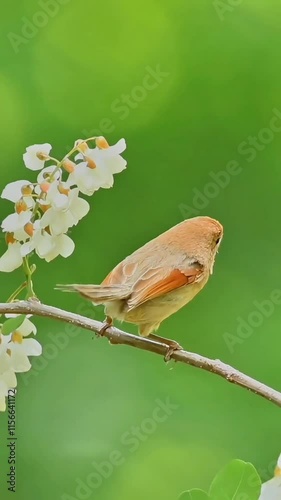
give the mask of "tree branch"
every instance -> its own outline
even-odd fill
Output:
[[[281,393],[246,375],[219,360],[213,360],[194,353],[181,350],[172,353],[171,358],[176,361],[188,364],[202,369],[218,375],[229,382],[245,388],[256,394],[281,407]],[[103,325],[102,323],[77,314],[54,307],[42,304],[34,300],[28,301],[18,301],[11,303],[0,303],[0,314],[6,313],[29,314],[51,318],[72,324],[84,329],[94,332],[98,334]],[[167,351],[167,346],[161,343],[127,333],[114,327],[109,327],[104,334],[112,344],[122,344],[148,351],[164,356]]]

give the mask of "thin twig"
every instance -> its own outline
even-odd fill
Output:
[[[281,393],[246,375],[219,360],[213,360],[194,353],[181,350],[172,353],[171,358],[176,361],[188,364],[202,369],[218,375],[222,377],[229,382],[241,386],[281,407]],[[51,318],[72,324],[87,330],[92,331],[98,334],[103,325],[102,323],[77,314],[54,307],[43,304],[34,300],[27,301],[18,301],[11,303],[0,303],[0,314],[7,313],[30,314]],[[113,344],[122,344],[148,351],[164,356],[167,351],[167,345],[128,333],[111,326],[104,332],[104,336]]]

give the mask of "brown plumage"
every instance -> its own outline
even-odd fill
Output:
[[[111,271],[100,285],[58,285],[59,290],[70,291],[76,291],[95,304],[104,304],[107,317],[107,326],[115,319],[130,322],[138,325],[140,335],[156,338],[152,332],[157,330],[161,322],[186,304],[204,287],[212,273],[216,254],[223,235],[223,227],[219,222],[209,217],[202,216],[186,220],[173,227],[143,246],[127,257]],[[176,342],[156,337],[164,341],[174,349],[180,347]]]

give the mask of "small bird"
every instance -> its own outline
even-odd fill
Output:
[[[223,236],[223,226],[216,220],[206,216],[198,216],[184,221],[171,228],[146,244],[127,257],[110,272],[100,285],[86,284],[57,285],[57,289],[64,291],[75,291],[91,301],[94,305],[103,304],[105,308],[106,319],[105,324],[100,333],[103,334],[108,327],[112,325],[114,319],[131,323],[138,325],[140,335],[165,344],[169,347],[164,359],[169,360],[172,352],[182,348],[177,342],[153,334],[159,327],[162,321],[191,301],[200,290],[204,287],[213,271],[215,257]]]

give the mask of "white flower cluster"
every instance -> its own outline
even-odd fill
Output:
[[[109,145],[103,136],[84,140],[78,140],[71,151],[60,161],[50,156],[51,144],[35,145],[28,147],[23,157],[25,165],[30,170],[39,171],[36,182],[21,180],[10,183],[4,188],[1,197],[14,203],[15,210],[2,221],[1,228],[5,234],[8,247],[6,251],[0,258],[0,271],[11,272],[22,265],[27,280],[9,297],[8,301],[14,301],[23,289],[27,290],[27,298],[35,297],[31,276],[35,269],[34,265],[30,267],[28,260],[33,251],[41,258],[48,262],[59,256],[68,257],[74,251],[74,243],[67,233],[70,228],[78,223],[89,211],[89,203],[84,199],[79,197],[80,192],[86,195],[91,195],[100,188],[109,188],[113,186],[114,180],[113,175],[120,172],[126,168],[126,161],[120,156],[126,147],[124,138],[113,146]],[[5,315],[9,317],[0,326],[0,412],[6,409],[6,398],[10,389],[14,389],[17,384],[16,373],[25,372],[32,368],[28,356],[38,356],[43,352],[39,342],[29,336],[36,333],[36,326],[25,315]],[[90,148],[87,142],[95,140],[95,148]]]
[[[26,317],[22,316],[19,318],[21,323],[15,330],[8,334],[0,334],[0,411],[5,411],[6,407],[6,399],[9,390],[15,388],[17,384],[16,373],[25,372],[29,370],[31,366],[28,356],[39,356],[42,352],[42,348],[39,342],[32,338],[25,338],[32,334],[36,334],[36,326]],[[6,315],[10,317],[16,315]]]
[[[1,225],[2,229],[6,234],[7,249],[0,259],[0,272],[10,272],[22,265],[24,257],[35,251],[38,256],[48,262],[60,255],[66,257],[72,254],[75,245],[72,239],[66,234],[69,228],[77,224],[89,211],[89,202],[79,197],[79,192],[89,196],[99,189],[112,187],[114,182],[113,175],[120,172],[126,168],[126,161],[120,156],[127,146],[123,138],[113,146],[109,146],[104,137],[96,137],[94,148],[90,148],[87,143],[91,139],[76,141],[73,150],[60,162],[50,156],[51,144],[35,145],[28,147],[23,157],[25,165],[29,170],[40,171],[36,183],[25,180],[21,180],[10,183],[4,188],[1,197],[11,201],[15,204],[15,211],[4,219]],[[53,163],[45,167],[46,160]],[[63,173],[67,173],[67,178],[63,181]],[[69,157],[76,154],[73,161]]]

